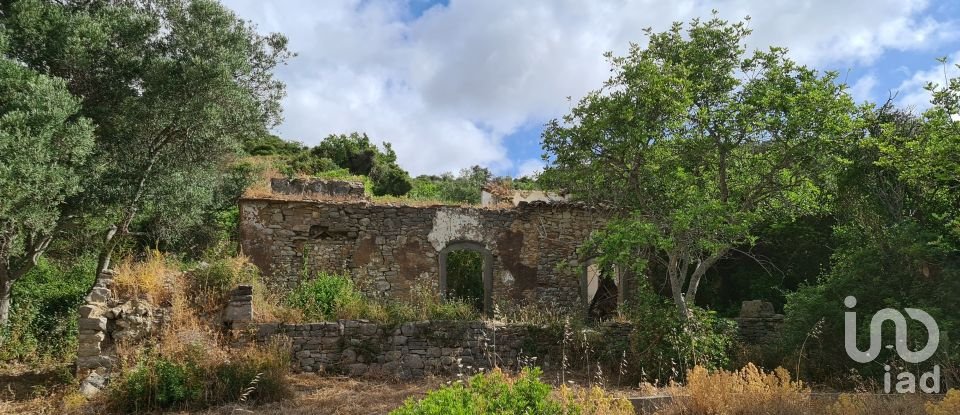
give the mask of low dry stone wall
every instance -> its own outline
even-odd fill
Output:
[[[279,324],[260,324],[256,334],[258,342],[265,342],[275,336],[282,335],[288,337],[292,343],[293,365],[295,371],[306,372],[338,373],[353,376],[398,376],[402,378],[420,377],[429,374],[470,374],[493,367],[516,368],[522,363],[533,363],[548,368],[552,365],[559,366],[565,347],[570,364],[575,365],[583,354],[576,351],[574,344],[562,345],[562,330],[519,324],[509,325],[478,321],[427,321],[406,323],[398,326],[379,324],[363,320],[340,320],[335,322],[287,325]],[[598,328],[591,336],[606,344],[624,344],[633,327],[629,324],[609,323]]]
[[[85,299],[85,303],[78,308],[79,317],[78,324],[79,329],[76,367],[81,379],[81,393],[89,397],[95,395],[105,384],[117,360],[116,347],[117,342],[126,342],[132,344],[156,334],[162,326],[169,322],[171,310],[167,307],[159,307],[140,299],[128,299],[118,298],[112,289],[114,273],[107,271],[98,278],[94,287]]]

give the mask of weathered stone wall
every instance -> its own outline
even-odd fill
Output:
[[[291,288],[299,283],[304,270],[310,275],[320,270],[352,275],[369,294],[400,298],[407,295],[419,277],[439,285],[441,252],[452,245],[470,241],[492,255],[491,291],[493,302],[534,302],[547,303],[554,307],[580,306],[582,291],[577,250],[594,230],[603,226],[607,217],[604,211],[573,204],[524,203],[514,208],[489,208],[446,206],[416,206],[381,204],[359,201],[298,201],[263,199],[242,199],[240,203],[241,220],[240,229],[242,249],[264,273],[268,284],[277,289]]]
[[[364,199],[364,187],[362,183],[336,180],[310,179],[304,179],[296,178],[292,179],[280,178],[272,178],[270,182],[272,192],[277,194],[321,197],[334,197],[352,199]]]
[[[741,339],[748,344],[761,345],[774,345],[779,341],[784,320],[784,315],[775,313],[773,304],[759,300],[753,300],[751,301],[744,301],[741,309],[740,316],[736,319]]]
[[[528,325],[508,325],[477,321],[429,321],[405,323],[399,326],[383,325],[363,320],[341,320],[334,322],[290,325],[274,324],[260,324],[256,340],[264,342],[277,335],[287,336],[291,339],[294,371],[340,373],[352,376],[377,375],[417,377],[429,374],[467,374],[491,367],[516,368],[523,359],[532,364],[534,355],[539,366],[559,366],[563,351],[561,342],[562,332]],[[608,323],[598,328],[592,337],[609,344],[619,341],[624,345],[633,326],[626,324]],[[576,351],[574,343],[565,347],[569,363],[574,368],[581,359],[582,353]],[[581,338],[579,334],[570,337]]]
[[[116,344],[120,342],[132,344],[158,333],[162,326],[169,322],[171,311],[169,307],[158,307],[140,299],[128,299],[118,298],[112,290],[114,273],[107,271],[98,278],[94,287],[85,299],[85,303],[78,308],[79,317],[78,324],[79,332],[76,365],[79,376],[83,378],[81,385],[81,393],[88,397],[92,397],[104,387],[109,376],[117,361]]]
[[[234,329],[243,329],[253,322],[254,317],[253,308],[253,294],[251,285],[240,285],[231,291],[228,301],[221,314],[221,320],[225,328]]]

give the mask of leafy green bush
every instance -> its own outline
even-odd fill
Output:
[[[88,289],[92,286],[95,263],[95,257],[83,257],[70,264],[60,264],[42,256],[35,267],[13,286],[12,299],[13,303],[9,325],[0,329],[0,360],[18,360],[22,362],[55,361],[69,360],[76,350],[77,328],[76,309],[81,304]]]
[[[957,298],[960,293],[960,263],[955,250],[942,244],[941,236],[915,223],[904,221],[880,230],[843,226],[837,228],[837,238],[840,244],[833,256],[831,271],[823,276],[817,285],[805,286],[787,297],[786,318],[783,336],[786,350],[793,354],[786,356],[788,367],[799,366],[804,379],[829,383],[835,387],[855,386],[859,380],[849,377],[852,372],[869,379],[881,379],[884,374],[883,364],[858,364],[847,356],[844,346],[844,314],[850,311],[843,302],[847,296],[856,297],[858,345],[869,344],[870,320],[875,312],[885,308],[899,309],[910,308],[922,309],[933,317],[943,333],[954,333],[960,330],[960,319],[955,311]],[[957,343],[942,340],[935,356],[919,366],[924,370],[929,370],[926,365],[940,365],[946,379],[960,382],[960,353]],[[908,339],[927,339],[926,330],[918,321],[907,318]],[[895,350],[882,349],[875,362],[897,362],[899,358]],[[893,338],[892,328],[886,326],[883,338]]]
[[[457,384],[445,387],[429,393],[426,397],[418,401],[410,399],[401,407],[390,413],[394,415],[411,415],[506,414],[555,414],[564,412],[561,404],[550,397],[552,388],[540,380],[541,370],[537,368],[523,370],[516,379],[511,380],[499,370],[486,374],[480,374],[473,377],[465,384]]]
[[[692,316],[685,321],[680,319],[673,304],[645,288],[640,288],[635,299],[624,307],[625,315],[641,329],[632,331],[630,338],[630,346],[627,358],[629,364],[632,368],[631,373],[644,374],[653,378],[644,380],[664,383],[670,380],[680,380],[684,373],[699,365],[713,370],[728,365],[731,353],[736,343],[736,324],[731,320],[719,317],[715,312],[695,307],[691,308]]]
[[[248,263],[244,257],[227,257],[214,259],[205,266],[199,267],[190,273],[190,282],[191,299],[194,305],[199,307],[204,312],[223,305],[229,292],[240,284],[252,284],[257,285],[259,281],[259,276],[256,268]]]
[[[365,301],[361,294],[356,288],[349,277],[323,273],[318,273],[314,279],[304,282],[288,295],[286,301],[287,305],[300,310],[307,319],[318,321],[336,319],[341,317],[341,311],[348,310],[355,310],[363,307]]]
[[[196,365],[192,364],[176,362],[163,357],[155,356],[142,362],[121,380],[123,386],[119,390],[123,398],[117,397],[114,402],[121,404],[121,410],[136,412],[170,408],[201,400],[203,391],[202,374]]]

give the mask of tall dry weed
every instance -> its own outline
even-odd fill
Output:
[[[720,370],[712,372],[698,365],[687,373],[687,383],[684,388],[674,387],[672,392],[677,398],[672,405],[657,413],[663,415],[738,414],[744,415],[761,414],[772,414],[797,415],[810,413],[810,390],[799,381],[793,381],[788,371],[782,368],[778,368],[771,372],[766,372],[749,363],[743,369],[732,371]]]
[[[172,260],[163,253],[156,250],[148,250],[143,261],[136,261],[131,257],[126,257],[121,260],[114,269],[115,273],[113,284],[113,289],[116,296],[120,298],[137,298],[144,299],[153,304],[162,304],[170,301],[172,295],[171,278],[180,271],[173,264]]]
[[[560,402],[565,413],[583,415],[628,415],[636,413],[634,408],[630,401],[620,396],[615,395],[608,392],[601,387],[597,386],[585,388],[570,387],[562,384],[555,394]]]

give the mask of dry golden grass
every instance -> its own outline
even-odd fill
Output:
[[[877,393],[821,394],[814,393],[799,381],[793,381],[787,371],[779,368],[769,373],[750,364],[740,370],[710,372],[699,366],[689,372],[686,386],[673,385],[660,391],[648,384],[638,396],[668,395],[676,397],[672,404],[656,413],[660,415],[746,415],[775,414],[886,415],[935,415],[960,414],[960,391],[950,390],[944,399],[938,401],[935,396],[920,394],[881,394]]]
[[[172,283],[171,278],[179,272],[164,254],[155,250],[148,250],[145,261],[135,261],[132,257],[127,257],[121,260],[114,269],[116,273],[113,288],[115,295],[119,298],[136,298],[145,299],[154,304],[162,304],[170,301],[172,294]]]
[[[927,402],[925,406],[926,413],[930,415],[943,415],[960,414],[960,390],[950,389],[946,394],[943,400],[937,403],[931,402]]]
[[[810,408],[810,390],[799,381],[792,381],[789,372],[781,367],[771,372],[766,372],[751,364],[740,370],[732,371],[719,370],[712,373],[699,365],[687,373],[687,385],[681,388],[675,387],[671,394],[678,397],[672,406],[658,413],[663,414],[762,414],[772,413],[785,414],[807,414]],[[771,408],[776,408],[775,412],[770,412]]]
[[[864,394],[842,394],[831,404],[825,406],[824,410],[817,412],[832,415],[864,415],[887,414],[909,415],[940,414],[939,412],[929,412],[925,410],[925,400],[923,396],[914,394]],[[952,415],[958,412],[944,412]]]
[[[255,172],[253,182],[242,195],[246,198],[258,198],[271,195],[272,193],[270,183],[270,178],[283,177],[277,167],[279,156],[252,156],[243,159],[242,161],[249,164],[254,167]]]
[[[582,412],[578,413],[585,415],[631,415],[636,413],[632,404],[624,397],[617,394],[613,394],[597,386],[589,388],[571,388],[566,385],[562,385],[555,393],[555,397],[560,401],[564,408],[575,407],[582,408]]]

